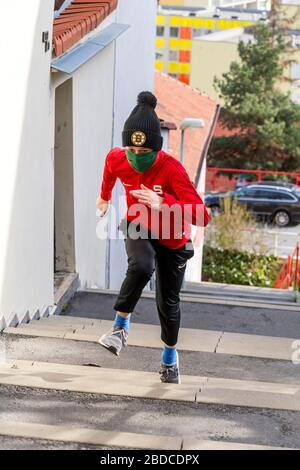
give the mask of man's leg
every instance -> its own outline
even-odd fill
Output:
[[[161,246],[157,252],[156,263],[156,301],[161,327],[161,338],[165,345],[162,355],[162,359],[161,380],[167,382],[180,383],[178,354],[176,348],[180,323],[181,312],[180,311],[180,298],[179,296],[183,281],[186,268],[187,260],[193,256],[194,250],[189,250],[184,246],[176,250],[172,250]]]
[[[128,238],[125,241],[126,252],[128,259],[128,266],[125,278],[123,282],[118,296],[113,308],[125,316],[133,311],[141,295],[144,288],[150,280],[155,268],[155,251],[148,239],[143,239],[139,238],[135,240]]]
[[[125,246],[128,259],[128,266],[125,278],[123,282],[118,296],[113,308],[117,310],[113,326],[113,331],[101,337],[99,342],[113,353],[119,355],[122,347],[126,345],[129,329],[130,316],[136,305],[144,288],[150,279],[155,268],[155,251],[149,240],[140,238],[134,239],[127,237],[125,240]]]

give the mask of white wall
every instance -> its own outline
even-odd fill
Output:
[[[117,42],[116,47],[116,71],[115,100],[114,113],[115,112],[113,146],[122,146],[121,134],[125,121],[137,103],[137,96],[139,92],[146,90],[154,91],[155,53],[156,22],[157,4],[157,0],[119,0],[116,19],[120,23],[130,24],[131,26]],[[110,289],[119,289],[124,276],[127,265],[127,260],[124,247],[124,241],[122,240],[111,240],[110,249]],[[115,188],[113,199],[113,204],[117,206],[124,192],[120,183],[118,182]],[[122,211],[124,214],[125,208],[124,203]],[[113,220],[111,224],[116,224]]]
[[[54,152],[55,87],[68,78],[58,74],[50,82],[51,52],[46,53],[41,39],[43,31],[48,30],[51,39],[52,32],[54,0],[17,0],[12,4],[5,2],[1,8],[2,17],[14,17],[14,29],[19,33],[7,44],[7,38],[11,38],[11,23],[4,21],[0,32],[1,56],[6,69],[1,75],[1,128],[2,158],[0,164],[1,196],[0,267],[0,329],[4,326],[2,318],[8,325],[16,314],[20,322],[28,309],[31,318],[38,308],[42,312],[54,303],[53,272]],[[106,242],[98,239],[96,235],[97,220],[94,202],[99,192],[104,161],[107,152],[113,147],[121,144],[121,132],[125,120],[135,105],[137,94],[144,89],[154,90],[155,30],[156,0],[120,0],[118,10],[103,22],[100,29],[115,21],[130,24],[131,29],[77,71],[73,76],[74,180],[75,240],[75,263],[82,287],[105,287],[106,257]],[[123,239],[111,258],[112,280],[121,279],[121,270],[125,268],[126,260]],[[116,80],[114,84],[115,47],[117,52],[116,61]]]
[[[105,288],[105,283],[107,244],[107,240],[102,240],[97,237],[97,226],[100,220],[96,215],[95,201],[99,193],[101,180],[105,158],[112,145],[113,114],[114,74],[115,50],[115,43],[112,43],[97,55],[79,68],[72,76],[73,86],[73,158],[74,180],[74,219],[75,253],[75,270],[79,276],[80,288]],[[67,74],[53,73],[52,80],[51,108],[54,124],[55,108],[55,88],[71,77]],[[89,38],[96,35],[112,23],[116,22],[116,10],[100,24],[98,28],[84,38],[83,42]]]
[[[191,282],[201,282],[202,278],[202,270],[204,235],[205,228],[203,227],[192,226],[191,239],[194,240],[194,255],[188,262],[185,276],[185,280]],[[197,191],[200,195],[203,201],[204,199],[205,189],[206,175],[207,159],[205,158],[197,187]]]
[[[117,10],[108,17],[91,36],[97,33],[113,22],[129,24],[130,28],[114,42],[74,73],[73,78],[74,179],[75,237],[75,264],[81,288],[104,288],[109,286],[109,276],[114,281],[109,287],[118,289],[126,266],[126,257],[123,240],[112,240],[110,247],[108,240],[98,239],[96,232],[99,220],[96,216],[95,201],[100,190],[104,161],[109,150],[113,147],[121,145],[121,132],[126,119],[136,103],[137,94],[144,89],[153,90],[154,83],[155,36],[156,0],[147,0],[142,3],[137,0],[120,0]],[[125,209],[122,186],[118,183],[114,191],[114,203],[123,203],[121,214]],[[57,73],[53,81],[53,89],[65,78]],[[115,226],[122,216],[119,212],[117,217],[110,221]],[[152,55],[153,61],[149,60]]]
[[[0,81],[1,123],[1,151],[2,157],[0,163],[1,213],[0,248],[0,324],[4,316],[8,325],[15,313],[21,320],[28,308],[31,317],[37,309],[44,309],[53,303],[53,280],[51,276],[53,263],[52,241],[53,229],[53,185],[50,176],[53,169],[53,163],[51,151],[51,131],[49,107],[49,88],[51,51],[45,52],[45,47],[42,41],[42,32],[48,30],[51,39],[52,31],[54,0],[16,0],[12,2],[1,2],[1,16],[7,20],[2,22],[0,35],[2,70]]]
[[[93,59],[83,66],[74,74],[73,81],[74,99],[73,103],[74,121],[73,125],[74,133],[74,175],[75,219],[75,250],[76,270],[79,274],[81,287],[105,287],[106,241],[98,239],[96,235],[96,228],[97,220],[96,215],[95,202],[100,190],[100,186],[105,156],[111,147],[112,139],[113,104],[114,49],[114,44],[111,44]]]

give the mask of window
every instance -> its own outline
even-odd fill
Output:
[[[179,36],[179,28],[177,27],[171,27],[170,30],[170,37],[178,38]]]
[[[192,32],[193,38],[194,38],[205,35],[206,34],[207,34],[206,30],[205,30],[202,28],[193,28]]]
[[[164,26],[157,26],[156,32],[157,36],[164,36]]]
[[[246,188],[242,188],[238,190],[237,190],[235,194],[236,197],[241,198],[251,198],[255,197],[255,191],[254,189]]]
[[[256,196],[254,196],[258,199],[263,199],[276,200],[277,198],[276,191],[267,190],[263,189],[256,189],[255,192]]]
[[[281,200],[294,201],[295,199],[292,195],[286,192],[280,192],[278,193],[278,197],[277,199]]]
[[[173,78],[177,79],[178,77],[178,75],[173,73],[169,73],[168,75]]]
[[[178,61],[178,51],[176,50],[170,50],[169,53],[169,61]]]
[[[163,53],[161,52],[156,52],[156,60],[163,60]]]
[[[266,199],[276,201],[293,201],[294,197],[290,194],[288,192],[282,191],[271,190],[263,189],[256,189],[255,191],[256,195],[255,197],[259,199]]]

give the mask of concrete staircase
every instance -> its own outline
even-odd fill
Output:
[[[97,343],[101,334],[110,328],[112,320],[95,318],[91,305],[97,305],[100,311],[105,302],[113,302],[109,296],[84,293],[75,298],[64,316],[55,316],[6,329],[1,337],[3,356],[0,365],[0,396],[3,412],[0,421],[0,434],[8,445],[35,448],[42,444],[56,448],[77,448],[190,449],[241,449],[300,448],[300,365],[297,365],[300,327],[300,314],[296,312],[256,310],[257,322],[265,316],[266,327],[261,329],[263,334],[254,334],[253,329],[241,323],[247,321],[246,312],[235,311],[238,323],[229,325],[225,315],[223,319],[224,329],[200,327],[202,303],[198,304],[199,315],[195,315],[195,305],[185,300],[181,302],[184,312],[179,344],[182,381],[181,385],[160,384],[158,373],[161,352],[160,329],[157,324],[143,323],[133,315],[128,346],[117,359]],[[290,321],[292,328],[280,331],[279,314],[286,315],[286,322]],[[194,327],[187,327],[185,311],[194,316]],[[141,311],[145,312],[153,300],[146,297],[141,303]],[[210,304],[211,314],[217,316],[213,309],[221,307]],[[249,306],[249,319],[254,311]]]
[[[205,282],[200,283],[186,282],[181,294],[190,295],[196,295],[200,298],[203,298],[219,300],[229,300],[238,301],[246,303],[255,303],[253,302],[269,305],[278,305],[280,306],[297,305],[297,296],[294,291],[285,289],[264,288],[258,287],[225,284]],[[300,303],[299,305],[299,312],[300,310]]]

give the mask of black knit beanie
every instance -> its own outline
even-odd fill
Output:
[[[138,96],[138,103],[135,107],[126,121],[124,127],[122,134],[122,142],[124,147],[129,146],[134,146],[147,147],[157,151],[161,150],[163,143],[163,139],[161,135],[161,124],[155,110],[157,103],[156,97],[150,91],[143,91]]]

